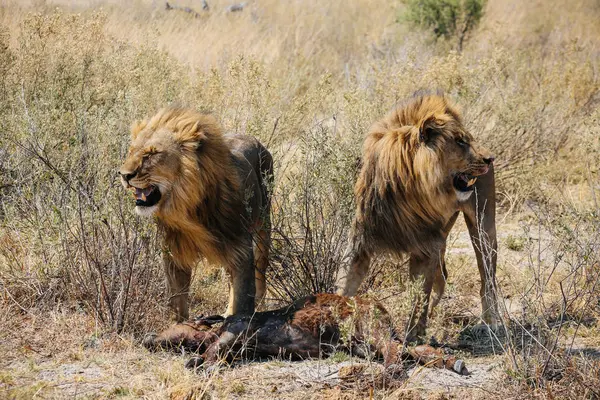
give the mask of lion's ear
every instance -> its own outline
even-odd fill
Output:
[[[188,125],[184,125],[177,134],[176,138],[181,145],[191,149],[199,149],[208,141],[214,140],[213,138],[221,136],[221,130],[215,118],[207,115],[201,115],[198,120]]]
[[[419,141],[425,143],[429,142],[436,134],[437,132],[435,122],[436,121],[432,118],[425,120],[421,125],[420,129],[419,130]]]
[[[206,139],[206,135],[200,122],[196,122],[189,125],[183,129],[176,133],[176,137],[181,146],[195,149],[200,147]]]

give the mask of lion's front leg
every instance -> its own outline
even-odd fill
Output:
[[[482,305],[482,317],[486,324],[494,326],[500,323],[498,308],[496,278],[497,252],[497,243],[495,217],[495,191],[493,166],[490,166],[490,171],[485,175],[479,178],[476,184],[476,191],[471,197],[470,202],[463,207],[463,212],[476,256],[481,282],[480,294]]]
[[[182,268],[177,265],[173,259],[171,254],[167,251],[164,256],[164,268],[166,277],[169,300],[168,300],[170,308],[175,312],[175,318],[177,322],[181,322],[189,319],[188,298],[191,281],[192,273],[191,269]]]
[[[372,255],[360,244],[354,244],[358,241],[354,238],[351,238],[349,245],[345,253],[338,279],[336,285],[338,294],[346,296],[355,296],[361,284],[365,278],[369,269]]]

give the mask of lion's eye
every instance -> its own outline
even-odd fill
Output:
[[[455,139],[457,144],[462,147],[467,147],[468,145],[468,143],[464,141],[464,140],[460,138],[457,138]]]

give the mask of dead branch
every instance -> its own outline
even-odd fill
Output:
[[[202,15],[190,7],[185,7],[181,6],[173,5],[168,2],[166,2],[165,9],[168,11],[173,10],[177,10],[188,13],[192,15],[196,18],[202,17],[200,16]],[[205,12],[209,10],[209,6],[206,0],[203,0],[202,3],[203,4],[202,8]]]

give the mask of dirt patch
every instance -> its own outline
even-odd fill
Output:
[[[501,369],[501,357],[483,360],[466,360],[469,375],[460,375],[448,370],[436,369],[429,369],[421,367],[414,368],[409,371],[408,387],[421,389],[429,391],[437,391],[441,390],[451,393],[454,389],[465,388],[481,389],[487,391],[491,390],[494,383]]]

